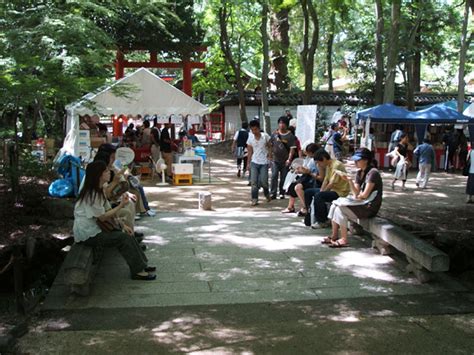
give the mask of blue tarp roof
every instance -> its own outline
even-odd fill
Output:
[[[392,104],[383,104],[357,112],[356,117],[358,121],[364,121],[370,117],[371,122],[386,123],[401,123],[424,124],[474,124],[474,118],[466,116],[445,105],[435,105],[423,110],[417,111],[409,111],[401,107],[396,106]]]
[[[434,106],[446,106],[451,108],[455,110],[457,110],[457,100],[449,100],[451,101],[447,101],[435,104],[422,106],[418,106],[417,109],[421,110]],[[464,102],[463,108],[463,112],[470,104],[468,102]]]

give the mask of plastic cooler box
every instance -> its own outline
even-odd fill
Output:
[[[183,164],[173,164],[172,167],[172,173],[175,175],[192,175],[193,173],[193,164],[189,164],[185,163]]]

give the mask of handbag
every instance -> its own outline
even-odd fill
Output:
[[[471,154],[470,151],[468,157],[467,155],[466,163],[462,169],[462,175],[465,176],[469,176],[469,170],[471,170]]]
[[[100,220],[98,217],[96,220],[97,225],[98,225],[102,232],[109,233],[115,231],[121,231],[122,229],[119,221],[115,218],[115,217],[104,220]]]
[[[245,147],[241,146],[242,147],[238,146],[236,149],[236,153],[235,154],[236,158],[244,158],[246,152],[245,151]]]

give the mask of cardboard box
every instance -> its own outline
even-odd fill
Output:
[[[88,139],[89,141],[90,137],[90,130],[79,130],[78,138],[81,139]]]
[[[172,173],[175,175],[188,175],[188,174],[192,175],[193,173],[193,164],[173,164],[172,167]]]

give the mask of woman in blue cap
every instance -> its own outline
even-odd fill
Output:
[[[374,217],[378,212],[382,204],[383,184],[381,176],[373,160],[373,156],[371,151],[365,148],[361,148],[354,154],[352,158],[358,170],[356,174],[355,181],[347,175],[341,175],[341,178],[349,183],[353,197],[339,202],[338,200],[334,201],[329,212],[328,217],[332,222],[332,231],[331,235],[323,240],[323,244],[329,244],[329,247],[336,248],[346,247],[349,245],[347,239],[347,231],[348,219],[362,219]],[[340,239],[337,238],[340,229]]]

